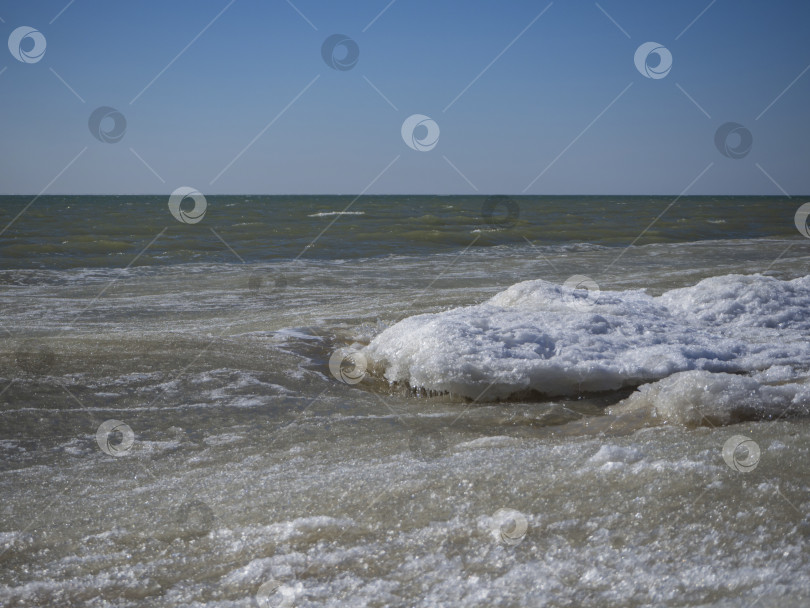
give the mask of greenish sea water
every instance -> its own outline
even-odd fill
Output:
[[[160,235],[138,258],[134,265],[161,265],[194,262],[263,262],[297,258],[322,259],[373,257],[391,254],[423,255],[461,249],[513,244],[556,245],[594,244],[611,247],[706,240],[798,236],[792,221],[799,200],[782,197],[700,197],[544,196],[496,197],[491,203],[483,196],[209,196],[203,220],[191,225],[176,221],[167,208],[168,196],[150,196],[43,196],[34,201],[0,238],[0,268],[96,268],[124,266],[156,236]],[[0,196],[0,229],[30,203],[33,197]]]

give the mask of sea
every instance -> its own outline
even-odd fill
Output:
[[[0,605],[11,607],[529,607],[804,607],[810,604],[810,238],[801,199],[784,197],[601,196],[203,196],[189,187],[179,205],[168,196],[0,196]]]

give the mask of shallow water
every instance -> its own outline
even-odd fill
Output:
[[[643,606],[805,606],[810,598],[810,482],[810,423],[802,393],[791,407],[767,409],[725,427],[717,417],[672,416],[691,407],[678,398],[710,395],[699,408],[726,407],[711,395],[712,383],[686,380],[642,403],[635,386],[557,396],[528,395],[497,402],[414,390],[407,382],[389,385],[381,369],[351,385],[330,374],[329,360],[337,348],[362,348],[404,318],[479,304],[523,280],[543,279],[560,285],[575,274],[591,276],[604,294],[642,288],[654,296],[713,277],[756,274],[787,280],[810,274],[808,241],[793,235],[791,203],[771,200],[748,204],[748,217],[770,218],[736,234],[663,238],[625,250],[610,241],[612,230],[627,244],[636,236],[620,221],[586,238],[574,238],[527,221],[527,227],[488,227],[487,244],[476,240],[480,199],[468,203],[469,222],[450,221],[449,237],[418,245],[404,232],[387,235],[384,222],[356,233],[365,216],[305,216],[345,209],[344,201],[325,199],[288,213],[302,217],[288,224],[261,219],[271,237],[261,246],[261,228],[241,237],[226,224],[175,225],[130,214],[120,228],[121,253],[106,254],[98,226],[88,228],[87,252],[73,249],[77,224],[62,223],[62,236],[25,214],[2,248],[0,396],[0,604],[12,606],[458,606]],[[799,355],[775,368],[740,375],[768,386],[804,385],[808,363]],[[723,449],[736,435],[754,441],[760,454],[752,471],[743,445],[727,465]],[[188,237],[159,238],[128,270],[123,268],[166,225]],[[639,203],[631,215],[642,228],[661,210]],[[336,217],[339,221],[299,260],[292,259]],[[97,430],[107,419],[125,423],[97,442]],[[710,201],[696,200],[712,218],[727,212]],[[800,323],[789,342],[805,342]],[[362,200],[352,209],[374,215]]]

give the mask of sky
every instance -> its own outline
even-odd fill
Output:
[[[356,0],[343,2],[304,0],[176,0],[135,2],[88,0],[0,2],[0,30],[10,43],[0,50],[0,194],[156,194],[190,186],[205,194],[618,194],[805,195],[810,193],[810,44],[806,31],[810,10],[807,1],[679,0],[524,1]],[[324,55],[324,43],[337,33],[346,41]],[[403,123],[418,125],[402,136]]]

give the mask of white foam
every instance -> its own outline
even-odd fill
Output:
[[[481,304],[407,318],[377,335],[364,350],[373,370],[393,383],[402,383],[414,388],[493,400],[531,390],[549,396],[576,395],[591,391],[612,390],[659,380],[683,371],[702,370],[718,373],[762,372],[775,365],[787,370],[810,366],[810,344],[805,338],[810,327],[810,276],[788,281],[762,276],[729,275],[706,279],[691,287],[673,290],[655,298],[639,290],[592,292],[588,298],[576,298],[574,293],[559,285],[540,280],[518,283]]]
[[[330,212],[321,212],[310,214],[308,214],[308,217],[328,217],[332,216],[353,215],[365,215],[365,212],[361,211],[332,211]]]
[[[598,452],[589,458],[589,463],[600,464],[620,462],[631,464],[639,461],[644,458],[644,454],[637,448],[606,444],[601,446]]]
[[[454,450],[459,450],[487,448],[513,446],[520,444],[520,440],[516,438],[507,436],[490,436],[488,437],[481,437],[470,441],[462,442],[454,446]]]

